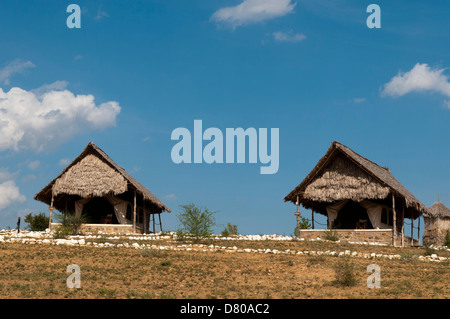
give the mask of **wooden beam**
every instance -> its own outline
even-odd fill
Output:
[[[314,220],[314,210],[312,210],[312,229],[315,229]]]
[[[404,247],[404,221],[405,211],[405,207],[406,199],[405,199],[402,204],[402,219],[401,234],[402,238],[401,236],[401,246]]]
[[[414,223],[414,217],[412,212],[411,219],[411,246],[415,245],[414,244],[413,239],[414,235],[413,231]]]
[[[392,242],[393,246],[395,246],[396,234],[396,219],[395,202],[395,197],[393,193],[392,195],[392,199],[393,217],[393,227]]]
[[[419,214],[418,221],[418,231],[417,233],[418,237],[418,241],[419,247],[421,243],[420,238],[420,216]]]
[[[146,234],[147,232],[147,214],[145,210],[145,200],[143,197],[143,233]]]
[[[157,232],[156,231],[155,226],[156,228],[155,223],[155,214],[156,213],[152,212],[153,218],[153,233]]]
[[[134,191],[134,197],[133,218],[133,233],[136,233],[136,191]]]
[[[159,215],[159,219],[160,227],[161,233],[162,231],[162,224],[161,217],[161,213],[157,214]]]
[[[54,209],[54,197],[52,193],[51,203],[49,209],[49,228],[51,231],[52,216],[52,212]]]

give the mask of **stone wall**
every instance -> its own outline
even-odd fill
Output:
[[[133,233],[133,225],[113,224],[83,224],[80,229],[80,233],[85,234],[91,233],[94,234],[128,234]],[[51,223],[52,230],[60,224],[58,223]],[[137,227],[135,232],[139,233],[142,231]]]
[[[364,230],[342,229],[334,229],[332,233],[340,239],[338,240],[359,243],[374,243],[381,244],[392,245],[392,229],[368,229]],[[321,229],[313,230],[307,229],[309,230],[300,230],[298,237],[307,240],[316,239],[318,238],[325,239],[325,234],[330,230]],[[411,245],[411,238],[405,235],[404,238],[404,245]],[[396,245],[401,245],[401,233],[398,233],[396,243]],[[414,240],[414,245],[418,245],[417,240]]]

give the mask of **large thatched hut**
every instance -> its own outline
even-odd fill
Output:
[[[428,244],[443,245],[445,242],[445,238],[448,230],[450,232],[450,209],[445,206],[440,200],[436,201],[428,211],[424,213],[424,218],[425,228],[423,236],[423,240],[424,244]]]
[[[83,225],[85,231],[95,231],[125,233],[132,232],[148,233],[152,225],[155,232],[155,224],[159,224],[162,230],[160,214],[164,211],[170,212],[170,209],[166,206],[153,194],[113,161],[108,155],[91,141],[76,159],[71,163],[53,180],[38,193],[33,198],[50,206],[50,213],[55,209],[68,212],[79,216],[83,214],[87,217],[89,224]],[[155,219],[156,215],[159,221]]]
[[[337,230],[341,229],[350,230],[358,229],[359,236],[364,240],[365,236],[380,237],[390,234],[390,241],[394,244],[399,243],[403,244],[406,240],[404,234],[404,219],[408,218],[412,220],[411,233],[414,221],[421,216],[426,207],[418,200],[391,174],[390,170],[375,163],[360,155],[341,143],[334,141],[326,153],[304,180],[283,199],[297,205],[301,204],[304,208],[312,210],[314,219],[314,212],[327,216],[327,227]],[[370,232],[364,230],[379,230]]]

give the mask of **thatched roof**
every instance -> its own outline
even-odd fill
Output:
[[[450,209],[446,207],[443,203],[438,200],[437,202],[436,202],[431,206],[426,214],[427,217],[442,218],[450,218]]]
[[[142,196],[144,200],[164,211],[172,211],[166,206],[152,193],[135,179],[121,167],[116,164],[106,153],[93,143],[91,141],[79,156],[71,163],[52,181],[33,197],[34,199],[50,205],[52,196],[56,197],[59,195],[75,195],[84,198],[92,196],[102,197],[107,194],[111,194],[115,195],[122,194],[128,191],[133,191]]]
[[[322,214],[326,214],[325,207],[335,202],[345,199],[350,199],[358,202],[365,199],[370,200],[386,200],[390,199],[389,194],[393,194],[398,198],[404,199],[410,215],[412,214],[415,218],[421,214],[421,212],[427,208],[409,192],[391,173],[388,169],[377,164],[358,154],[346,146],[336,141],[334,141],[326,153],[317,164],[301,183],[284,198],[284,201],[289,201],[296,203],[298,195],[299,202],[306,208],[311,209]]]

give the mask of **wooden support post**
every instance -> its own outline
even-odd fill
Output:
[[[411,246],[415,245],[414,244],[414,238],[413,240],[414,235],[413,231],[414,225],[414,217],[412,214],[411,221]]]
[[[312,210],[312,229],[315,229],[314,218],[314,210]]]
[[[419,214],[418,221],[418,233],[417,231],[418,239],[418,243],[419,247],[421,245],[420,234],[420,216]]]
[[[133,233],[136,233],[136,191],[134,191],[134,197],[133,218]]]
[[[299,216],[301,215],[299,211],[299,198],[297,195],[296,206],[296,212],[293,214],[296,216],[296,220],[297,224],[296,229],[297,236],[299,235],[300,227]]]
[[[159,219],[160,229],[161,233],[163,231],[162,228],[161,213],[157,214],[159,215]]]
[[[395,197],[393,193],[392,195],[392,199],[393,217],[393,228],[392,233],[393,231],[392,238],[392,243],[394,247],[396,244],[395,239],[396,241],[396,219],[395,202]]]
[[[147,214],[145,210],[145,200],[143,197],[143,233],[146,234],[147,232]]]
[[[51,230],[52,216],[52,212],[54,209],[53,204],[54,206],[54,198],[52,193],[51,203],[49,209],[49,230]]]
[[[299,212],[295,212],[294,214],[296,217],[297,227],[296,225],[297,230],[298,232],[300,228],[300,224],[299,219],[300,214]]]
[[[153,233],[155,233],[156,232],[155,227],[155,213],[154,212],[152,213],[153,217]]]
[[[401,236],[401,246],[404,247],[404,222],[405,210],[405,206],[406,200],[404,200],[402,204],[403,208],[402,206],[402,219],[401,234],[402,238]]]

